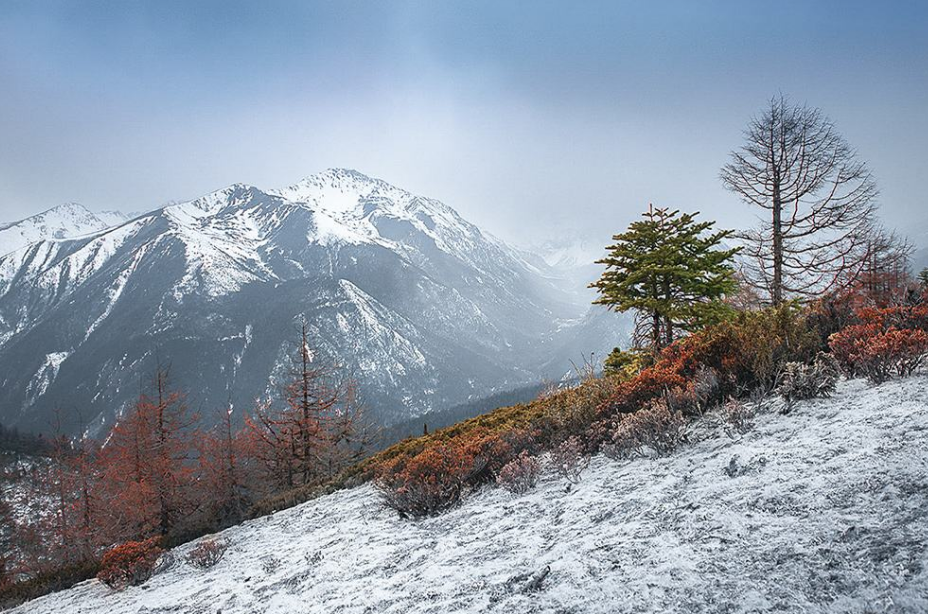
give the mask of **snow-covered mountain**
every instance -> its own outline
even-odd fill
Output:
[[[371,485],[338,492],[222,532],[229,548],[216,566],[203,570],[184,562],[193,542],[174,550],[174,565],[142,585],[116,593],[95,579],[22,605],[13,614],[177,612],[249,613],[332,612],[475,613],[479,612],[688,613],[748,612],[859,613],[882,611],[914,614],[928,611],[928,489],[928,378],[923,375],[872,387],[860,380],[842,382],[833,398],[799,402],[789,415],[780,415],[775,404],[757,416],[755,429],[733,439],[724,433],[719,417],[711,412],[689,430],[690,443],[668,457],[620,462],[596,456],[578,485],[572,485],[549,470],[534,491],[518,496],[488,486],[442,516],[416,521],[404,520],[385,508]]]
[[[127,217],[118,211],[107,211],[94,213],[78,203],[67,203],[19,221],[0,225],[0,255],[4,255],[33,243],[45,240],[64,239],[86,235],[126,221]]]
[[[334,168],[277,191],[236,184],[189,202],[174,204],[72,239],[48,237],[8,250],[0,259],[0,421],[27,428],[45,429],[55,407],[72,416],[78,411],[98,432],[138,395],[140,385],[159,361],[170,364],[173,383],[186,390],[189,403],[206,414],[230,402],[241,408],[276,390],[293,344],[297,321],[305,314],[318,350],[347,366],[357,376],[368,405],[385,423],[545,378],[559,377],[590,351],[601,355],[622,339],[623,320],[590,306],[552,267],[531,260],[469,223],[448,206],[350,170]]]

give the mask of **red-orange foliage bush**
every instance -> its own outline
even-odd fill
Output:
[[[97,578],[104,583],[114,589],[119,590],[131,585],[139,585],[148,580],[153,574],[159,559],[164,552],[159,545],[159,538],[154,537],[140,542],[133,541],[127,542],[106,552],[102,558]]]
[[[401,456],[385,463],[378,471],[375,482],[387,506],[397,511],[403,516],[419,517],[437,514],[455,505],[460,499],[465,489],[493,481],[505,465],[524,451],[535,449],[534,434],[517,429],[502,433],[481,430],[440,444],[433,444],[411,457]]]
[[[865,308],[856,313],[859,322],[831,335],[829,342],[833,353],[844,371],[851,376],[863,376],[878,383],[895,376],[903,377],[912,374],[924,361],[928,348],[928,301],[917,304],[893,306],[881,309]]]
[[[462,441],[463,455],[472,459],[471,468],[466,478],[467,483],[472,486],[490,482],[495,479],[504,466],[523,451],[535,451],[535,438],[533,434],[521,429],[516,429],[501,433],[478,433]]]
[[[831,350],[847,374],[854,376],[864,376],[877,384],[894,376],[904,377],[911,374],[923,361],[928,349],[928,332],[916,329],[899,329],[892,327],[885,331],[878,324],[872,323],[852,326],[831,336]]]
[[[459,442],[428,447],[412,458],[400,457],[382,467],[375,482],[383,497],[384,503],[404,517],[420,517],[434,515],[452,507],[459,501],[467,478],[473,466],[473,457],[465,453],[463,446]]]

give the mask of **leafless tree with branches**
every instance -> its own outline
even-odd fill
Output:
[[[720,172],[722,183],[747,203],[763,209],[766,213],[760,226],[741,235],[746,247],[743,253],[744,276],[748,283],[768,296],[774,305],[791,298],[803,298],[837,289],[842,285],[856,281],[869,257],[868,242],[872,237],[873,219],[878,191],[867,165],[857,160],[856,153],[837,131],[833,123],[817,109],[792,103],[781,95],[771,99],[769,107],[751,121],[746,129],[744,146],[731,153],[731,161]]]

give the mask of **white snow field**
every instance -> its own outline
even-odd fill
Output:
[[[333,494],[223,532],[232,545],[216,567],[202,571],[183,562],[190,545],[176,549],[176,563],[143,586],[115,592],[94,580],[20,606],[15,613],[183,613],[540,612],[928,612],[928,376],[919,376],[874,387],[858,380],[842,383],[833,398],[799,403],[790,415],[778,415],[776,403],[756,417],[756,427],[744,435],[728,436],[711,415],[691,430],[691,443],[670,457],[619,462],[596,456],[579,485],[573,486],[549,473],[534,492],[519,497],[492,487],[476,493],[459,508],[437,518],[406,522],[382,507],[374,488],[366,486]],[[531,576],[549,566],[551,571],[536,590],[527,590]]]

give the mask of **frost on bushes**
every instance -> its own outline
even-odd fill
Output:
[[[589,456],[585,452],[585,448],[581,439],[575,435],[565,440],[559,445],[552,450],[552,461],[558,474],[564,477],[572,483],[579,483],[582,472],[588,467],[590,460]]]
[[[631,458],[635,456],[644,456],[649,450],[659,455],[669,454],[681,444],[685,435],[685,420],[681,411],[670,411],[665,400],[661,399],[652,402],[643,410],[622,416],[611,432],[603,448],[603,453],[612,458]]]
[[[155,537],[146,540],[137,542],[131,541],[115,547],[104,554],[102,558],[97,578],[106,585],[116,590],[121,590],[128,586],[140,585],[149,579],[155,572],[159,561],[163,554],[163,550],[159,546],[159,538]]]
[[[863,309],[857,313],[860,323],[847,327],[829,338],[830,347],[841,367],[849,376],[863,376],[875,383],[880,383],[892,377],[904,377],[912,374],[923,363],[928,352],[928,303],[911,306],[900,306],[881,309]]]
[[[806,364],[795,362],[789,362],[785,366],[778,385],[776,391],[787,403],[786,412],[790,409],[795,401],[829,396],[835,391],[840,373],[840,366],[833,355],[825,353],[819,353],[812,364]]]
[[[261,559],[261,563],[262,569],[266,574],[272,574],[278,570],[282,564],[280,559],[272,555],[267,555]]]
[[[202,541],[188,552],[186,559],[190,565],[203,569],[212,567],[218,563],[224,555],[229,545],[227,541],[218,539],[207,539]]]
[[[537,483],[541,470],[541,463],[526,451],[523,451],[515,458],[509,462],[501,469],[497,478],[497,484],[515,494],[523,494],[534,488]]]
[[[732,432],[744,433],[754,427],[753,420],[755,416],[755,412],[752,406],[747,405],[738,399],[731,399],[721,407],[722,416],[726,424],[726,430],[731,437]]]

